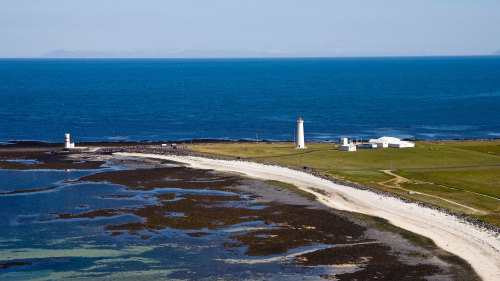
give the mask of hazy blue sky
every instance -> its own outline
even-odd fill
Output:
[[[177,1],[157,0],[0,0],[0,57],[37,57],[54,50],[80,51],[71,54],[81,56],[239,56],[361,56],[398,55],[460,55],[491,54],[500,48],[500,0],[283,0],[181,0]],[[62,52],[56,52],[52,55],[66,55]]]

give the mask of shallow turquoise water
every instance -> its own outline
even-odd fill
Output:
[[[0,175],[2,192],[58,186],[58,188],[46,191],[6,195],[0,195],[0,265],[15,262],[26,262],[27,264],[0,269],[0,280],[21,280],[32,279],[51,280],[58,279],[73,280],[79,278],[102,280],[135,279],[146,280],[169,279],[215,279],[219,278],[244,279],[299,279],[316,278],[324,269],[320,268],[300,269],[294,267],[282,268],[283,264],[279,261],[262,263],[232,263],[227,260],[249,259],[244,254],[244,248],[234,248],[230,251],[222,245],[230,240],[228,234],[243,233],[245,228],[272,227],[260,221],[256,221],[234,225],[215,231],[210,231],[212,235],[194,238],[186,235],[187,231],[168,228],[152,233],[148,231],[139,231],[138,235],[123,234],[119,236],[110,236],[110,232],[103,228],[108,225],[118,225],[131,222],[140,222],[142,218],[126,212],[109,217],[81,218],[50,220],[60,214],[78,214],[94,210],[117,209],[125,209],[154,204],[156,199],[149,195],[161,193],[225,195],[236,195],[231,192],[169,188],[147,191],[126,190],[124,186],[102,183],[70,183],[78,178],[96,171],[76,171],[70,172],[50,170],[7,171],[1,170]],[[320,247],[320,244],[291,250],[295,252]],[[107,195],[132,195],[126,198],[106,198]],[[153,235],[148,239],[142,239],[140,235]]]

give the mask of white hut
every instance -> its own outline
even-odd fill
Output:
[[[353,143],[348,143],[348,138],[341,138],[341,145],[339,149],[339,150],[344,151],[356,151],[356,145],[352,144]]]
[[[351,143],[346,145],[341,145],[340,148],[341,151],[356,151],[356,145],[355,145]]]

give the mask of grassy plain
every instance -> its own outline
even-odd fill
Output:
[[[500,227],[500,140],[486,141],[417,142],[415,148],[403,149],[390,148],[347,152],[337,150],[332,143],[307,143],[307,150],[296,150],[293,143],[288,142],[274,143],[238,143],[189,145],[188,148],[201,154],[235,158],[246,158],[254,161],[272,163],[312,169],[319,172],[414,199],[454,210],[477,218]],[[388,173],[384,170],[393,171]]]

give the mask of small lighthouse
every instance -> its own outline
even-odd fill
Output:
[[[65,142],[64,149],[68,149],[75,148],[75,144],[70,142],[70,135],[69,133],[65,133]]]
[[[306,149],[304,139],[304,132],[303,121],[301,117],[299,117],[299,119],[297,121],[297,132],[296,141],[296,149]]]
[[[68,133],[66,133],[65,136],[65,144],[64,148],[67,149],[71,148],[70,138],[70,134]]]

